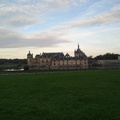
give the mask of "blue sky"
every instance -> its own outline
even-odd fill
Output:
[[[26,54],[27,54],[29,50],[35,55],[44,52],[61,52],[68,53],[72,56],[74,55],[74,51],[77,47],[78,43],[79,43],[81,50],[85,52],[87,56],[95,56],[100,54],[111,53],[116,53],[120,54],[120,0],[0,0],[0,58],[26,58]]]

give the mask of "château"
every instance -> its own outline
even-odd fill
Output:
[[[33,57],[33,54],[29,52],[27,55],[27,63],[29,67],[30,70],[43,70],[58,69],[84,69],[88,67],[88,59],[85,53],[79,48],[79,43],[78,46],[77,50],[74,51],[74,57],[70,56],[68,53],[64,55],[64,53],[62,52],[58,52],[44,53],[44,51],[41,55],[41,53],[36,55],[34,59]]]

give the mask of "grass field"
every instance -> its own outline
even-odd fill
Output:
[[[0,120],[120,120],[120,70],[107,70],[105,71],[88,71],[74,72],[52,73],[37,74],[19,75],[1,75],[0,78]]]

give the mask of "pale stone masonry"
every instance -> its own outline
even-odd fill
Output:
[[[88,68],[88,61],[87,57],[83,51],[82,52],[80,48],[79,47],[79,43],[78,46],[77,50],[74,51],[74,57],[71,57],[68,53],[65,55],[64,56],[63,52],[46,53],[43,52],[42,54],[38,54],[34,57],[36,58],[33,58],[33,53],[32,55],[29,50],[29,53],[27,55],[27,62],[30,70],[37,70],[52,69],[83,69]]]

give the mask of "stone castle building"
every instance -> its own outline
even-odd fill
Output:
[[[29,53],[27,55],[27,62],[30,70],[44,70],[49,69],[47,70],[52,69],[84,69],[88,67],[88,61],[87,57],[83,51],[82,52],[80,48],[79,47],[79,43],[78,46],[77,50],[74,51],[74,57],[70,56],[68,53],[65,55],[64,56],[63,52],[59,52],[47,53],[38,54],[34,57],[36,58],[33,58],[33,54],[30,53],[30,50]]]

